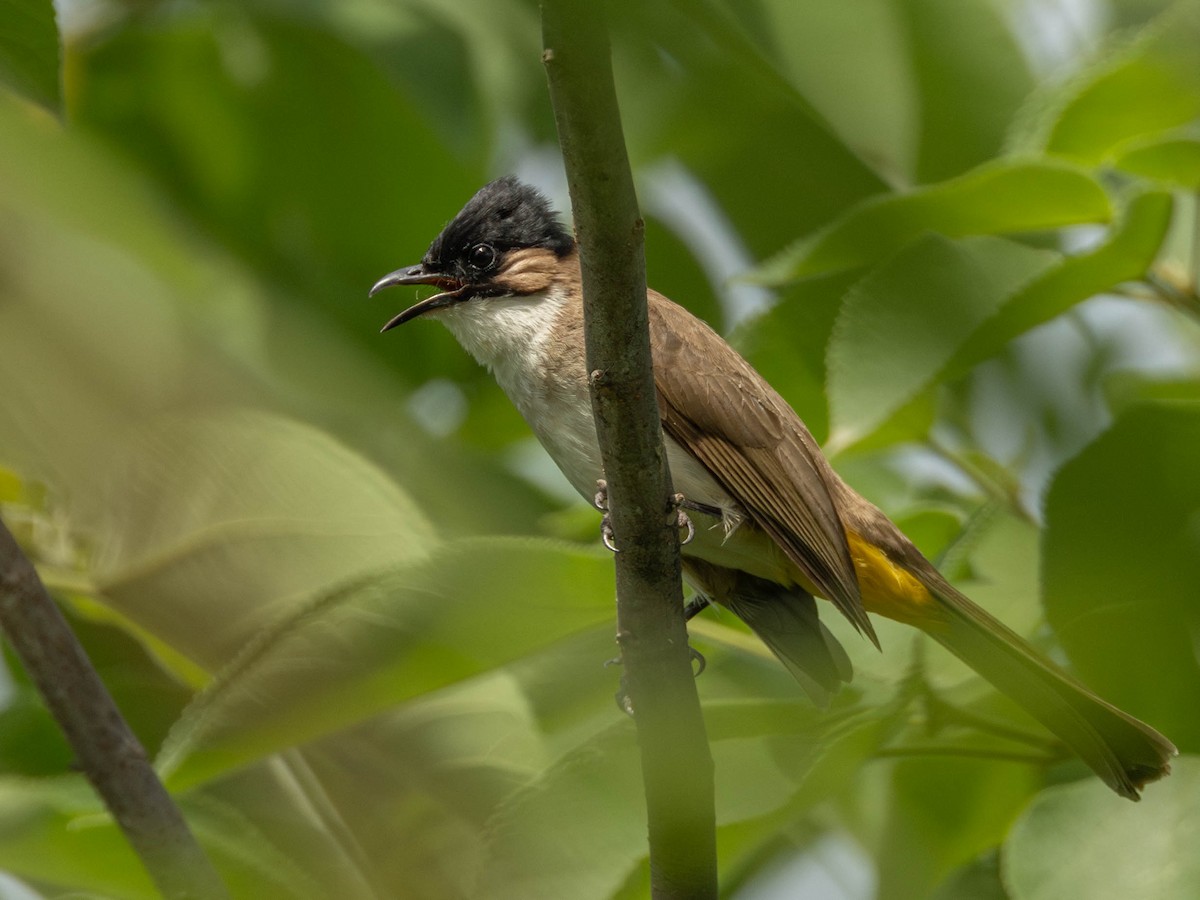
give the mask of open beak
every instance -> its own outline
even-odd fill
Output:
[[[381,332],[385,332],[391,329],[431,311],[451,306],[460,299],[460,294],[465,286],[457,280],[440,273],[432,272],[426,269],[423,263],[413,266],[400,269],[388,274],[375,283],[369,291],[369,296],[373,296],[378,292],[389,287],[401,285],[434,285],[445,290],[417,303],[393,317],[382,327]]]

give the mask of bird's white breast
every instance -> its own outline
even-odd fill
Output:
[[[567,303],[579,302],[558,288],[553,289],[525,296],[474,299],[446,310],[440,317],[464,348],[489,369],[573,487],[587,499],[593,495],[602,470],[581,351],[562,346],[562,318],[567,312]]]
[[[529,295],[472,299],[437,314],[464,348],[489,369],[569,482],[590,503],[603,472],[585,369],[580,310],[567,307],[580,301],[554,286],[547,291]],[[694,502],[722,510],[722,520],[695,523],[701,528],[687,552],[716,563],[735,566],[776,578],[777,562],[767,563],[760,547],[742,546],[750,535],[740,533],[728,540],[743,518],[739,507],[709,472],[667,434],[663,437],[674,488]]]

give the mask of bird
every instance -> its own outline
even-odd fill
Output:
[[[948,649],[1047,728],[1119,795],[1137,801],[1143,786],[1169,773],[1176,748],[1165,736],[1099,697],[954,587],[883,512],[848,485],[832,468],[800,417],[757,371],[707,324],[660,293],[646,291],[653,373],[669,473],[692,528],[681,550],[684,576],[696,593],[689,614],[711,602],[736,614],[764,643],[821,707],[853,674],[846,651],[820,618],[815,597],[828,601],[866,638],[879,645],[869,613],[914,626]],[[577,242],[544,195],[511,175],[482,186],[433,240],[419,263],[394,270],[372,285],[370,296],[395,286],[430,285],[438,291],[388,319],[384,332],[419,318],[439,320],[478,362],[488,368],[573,488],[590,501],[604,477],[585,365],[583,291]]]

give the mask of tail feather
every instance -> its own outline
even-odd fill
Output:
[[[1057,666],[1042,657],[1021,638],[941,579],[930,587],[946,617],[925,629],[928,634],[1021,706],[1076,753],[1115,792],[1136,801],[1143,786],[1169,773],[1169,760],[1178,753],[1173,744],[1154,729],[1104,701]]]
[[[749,626],[791,673],[815,704],[823,708],[828,706],[832,697],[842,684],[851,680],[853,671],[849,657],[839,642],[820,620],[815,599],[795,589],[789,590],[768,582],[761,583],[771,589],[769,593],[745,592],[728,600],[725,605]]]
[[[815,599],[797,587],[786,587],[735,569],[728,568],[690,557],[683,557],[683,567],[687,578],[702,594],[731,611],[747,624],[788,669],[815,704],[825,708],[840,686],[851,679],[853,670],[845,650],[819,618]]]

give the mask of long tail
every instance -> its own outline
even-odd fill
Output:
[[[939,577],[922,579],[946,615],[922,629],[1017,703],[1066,744],[1114,791],[1132,800],[1138,800],[1141,787],[1170,773],[1169,760],[1178,753],[1174,745],[1156,730],[1106,702],[1034,650],[1024,640]]]

